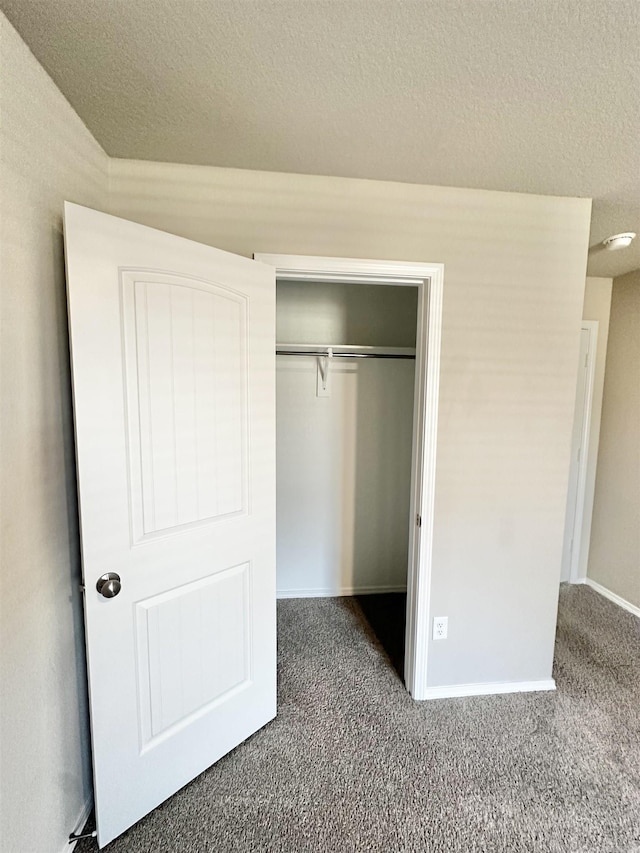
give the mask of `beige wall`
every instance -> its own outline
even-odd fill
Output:
[[[61,215],[63,199],[104,207],[107,199],[107,157],[4,17],[0,13],[1,61],[1,205],[0,236],[2,275],[1,395],[2,403],[2,558],[0,575],[1,795],[0,847],[4,853],[55,853],[62,850],[90,793],[90,777],[79,567],[75,477],[69,377]]]
[[[434,570],[431,613],[449,616],[449,640],[430,645],[428,682],[430,686],[501,681],[537,681],[551,676],[578,352],[590,216],[590,201],[367,181],[114,160],[111,164],[111,198],[113,213],[248,256],[254,252],[303,254],[439,262],[445,264],[444,317],[437,468]]]
[[[635,606],[640,608],[640,270],[614,280],[613,285],[599,449],[588,573],[590,578]]]

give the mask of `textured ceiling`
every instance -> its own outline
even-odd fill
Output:
[[[640,0],[251,0],[0,0],[0,5],[107,152],[112,156],[267,170],[320,174],[594,198],[591,245],[615,231],[640,230]],[[591,251],[589,273],[616,276],[640,266],[640,236],[631,249],[615,253]]]

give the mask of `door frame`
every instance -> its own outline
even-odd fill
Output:
[[[254,259],[276,268],[276,280],[284,280],[410,286],[418,288],[418,310],[416,342],[409,553],[407,584],[407,614],[405,648],[405,684],[412,697],[417,700],[427,698],[427,675],[430,604],[432,576],[436,462],[444,265],[440,264],[256,253]]]
[[[589,449],[593,410],[599,322],[595,320],[582,320],[580,328],[589,333],[589,341],[586,365],[586,383],[584,399],[584,409],[582,415],[581,452],[577,477],[576,506],[573,533],[573,548],[571,552],[568,583],[583,583],[587,575],[587,569],[589,545],[588,537],[585,543],[583,533],[586,528],[589,532],[593,507],[593,493],[589,506],[586,499],[590,469],[594,474],[597,461],[597,454],[590,454]]]

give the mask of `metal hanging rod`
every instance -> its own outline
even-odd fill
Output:
[[[316,358],[370,358],[415,360],[415,349],[404,347],[382,347],[339,345],[332,346],[301,344],[276,344],[276,355],[310,356]]]
[[[354,352],[337,352],[333,351],[332,358],[366,358],[389,359],[406,359],[415,360],[415,355],[407,354],[380,353]],[[303,351],[281,350],[276,350],[276,355],[291,355],[298,356],[327,357],[327,351]]]

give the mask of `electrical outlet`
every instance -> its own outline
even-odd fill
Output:
[[[434,617],[433,622],[433,640],[442,640],[447,638],[448,630],[448,617],[443,616],[441,617]]]

